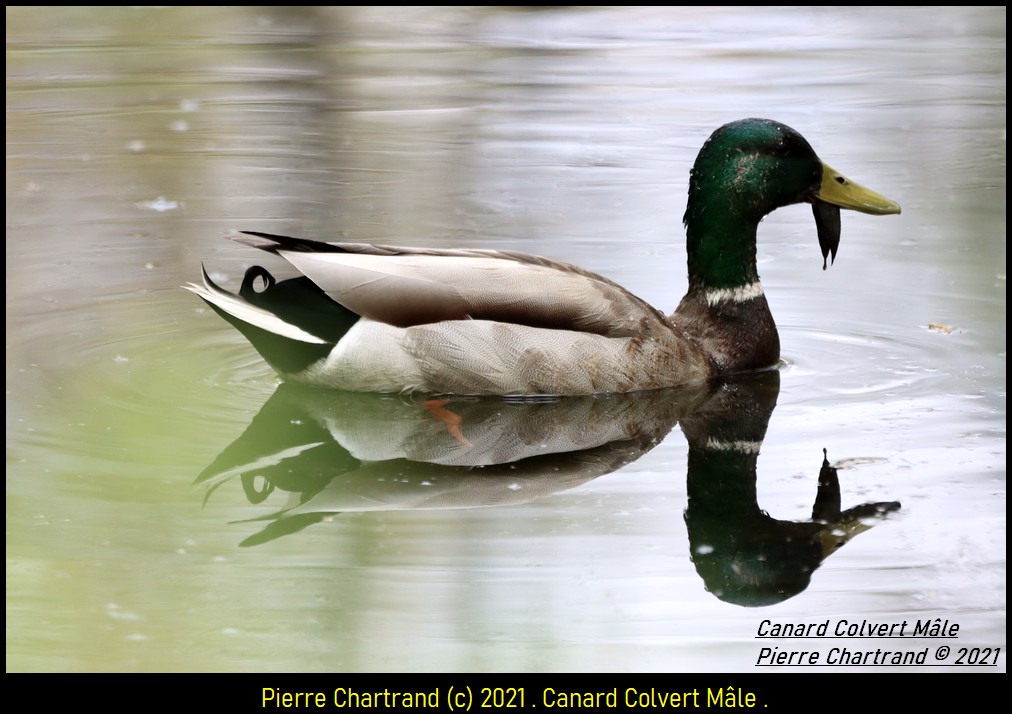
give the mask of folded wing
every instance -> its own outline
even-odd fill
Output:
[[[232,236],[234,240],[277,254],[288,260],[333,299],[363,317],[402,327],[452,320],[477,319],[598,334],[609,337],[629,337],[671,327],[666,318],[648,304],[606,278],[568,264],[519,253],[489,250],[440,250],[353,244],[324,243],[264,234],[243,234]]]

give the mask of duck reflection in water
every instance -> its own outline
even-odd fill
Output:
[[[739,379],[716,386],[702,406],[680,422],[689,445],[687,479],[688,504],[685,513],[691,558],[708,591],[723,601],[744,606],[764,606],[784,601],[806,589],[813,573],[826,558],[858,534],[872,527],[877,519],[900,508],[900,502],[865,503],[842,512],[840,484],[837,469],[830,465],[824,448],[812,518],[808,521],[789,521],[772,518],[757,503],[757,458],[779,391],[779,373],[773,372],[758,377]]]
[[[341,392],[282,383],[240,437],[230,445],[197,477],[209,498],[216,489],[238,477],[249,503],[261,505],[281,492],[288,494],[284,506],[254,520],[266,526],[241,544],[249,547],[295,533],[336,513],[384,510],[472,508],[523,504],[569,489],[628,465],[659,444],[679,422],[688,442],[687,505],[685,516],[692,560],[708,591],[724,601],[747,606],[769,605],[805,590],[815,569],[834,551],[901,505],[897,502],[869,503],[842,511],[838,473],[823,456],[812,520],[799,523],[771,518],[758,506],[756,486],[758,453],[779,393],[779,372],[771,371],[706,384],[646,392],[579,397],[519,399],[475,397],[428,398]]]

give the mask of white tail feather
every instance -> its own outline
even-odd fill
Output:
[[[296,326],[283,320],[271,312],[251,304],[239,297],[220,288],[212,282],[202,267],[204,285],[189,283],[181,287],[193,292],[209,303],[238,319],[246,323],[286,338],[312,344],[327,344],[327,341],[315,336]]]

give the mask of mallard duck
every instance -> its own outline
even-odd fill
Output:
[[[756,269],[756,227],[765,216],[779,207],[802,202],[812,203],[824,261],[835,258],[840,235],[840,207],[878,215],[900,213],[899,205],[850,181],[823,163],[800,133],[774,120],[746,119],[721,126],[706,140],[691,170],[686,214],[688,292],[669,317],[611,280],[576,266],[517,252],[479,249],[450,250],[323,242],[252,232],[229,236],[235,240],[283,257],[303,275],[279,282],[260,265],[248,268],[237,295],[221,289],[203,272],[203,285],[186,285],[243,334],[283,379],[354,391],[521,395],[535,394],[574,395],[654,389],[707,380],[718,375],[769,368],[779,361],[779,338]]]

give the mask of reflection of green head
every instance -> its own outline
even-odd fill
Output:
[[[735,522],[733,531],[729,529],[730,523],[723,519],[708,523],[706,518],[697,518],[686,512],[692,561],[707,590],[722,601],[745,607],[767,606],[787,600],[807,588],[812,574],[821,562],[823,555],[817,534],[821,527],[814,523],[801,524],[778,521],[757,510],[748,522]]]
[[[841,512],[838,472],[824,459],[820,473],[812,520],[799,522],[776,520],[763,511],[757,503],[756,479],[757,441],[729,440],[730,432],[726,430],[724,438],[690,439],[688,486],[688,506],[685,513],[691,558],[708,591],[725,602],[748,607],[769,606],[793,597],[808,587],[812,574],[825,559],[856,535],[871,527],[870,521],[901,508],[897,502],[863,504]],[[757,422],[751,420],[751,428],[738,436],[754,435]]]

